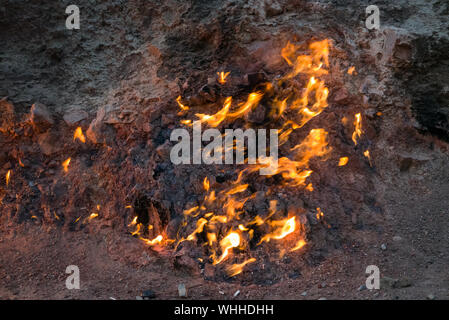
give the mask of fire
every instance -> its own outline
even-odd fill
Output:
[[[372,166],[370,152],[369,150],[365,150],[367,151],[363,151],[365,152],[363,153],[366,158],[368,159],[370,166]]]
[[[357,140],[362,134],[362,122],[361,113],[357,113],[355,116],[355,120],[354,123],[355,129],[352,136],[352,139],[355,145],[357,145]]]
[[[162,235],[158,235],[158,236],[151,240],[147,239],[140,238],[145,241],[146,244],[151,245],[161,244],[163,239],[163,236]]]
[[[285,75],[253,88],[246,97],[218,96],[218,103],[212,106],[214,111],[192,112],[190,107],[183,104],[181,96],[176,97],[176,101],[181,111],[178,115],[189,116],[212,128],[221,126],[225,129],[234,125],[232,121],[243,118],[259,107],[263,116],[269,118],[272,124],[279,120],[283,123],[279,132],[279,144],[285,147],[272,176],[281,180],[278,186],[260,191],[269,203],[269,208],[248,218],[246,205],[253,206],[251,200],[256,198],[256,186],[250,183],[250,175],[264,166],[270,165],[273,158],[261,156],[257,164],[249,163],[239,172],[236,180],[228,183],[212,183],[207,176],[202,179],[202,186],[205,194],[195,205],[184,208],[182,227],[174,240],[164,239],[163,233],[152,240],[140,238],[150,245],[174,243],[174,248],[186,241],[193,241],[201,243],[215,266],[231,258],[233,249],[249,250],[248,242],[264,230],[266,234],[260,234],[258,246],[276,239],[279,245],[291,247],[290,252],[299,250],[306,245],[304,227],[298,218],[298,214],[289,211],[288,218],[275,218],[279,213],[277,200],[272,199],[278,194],[277,187],[288,187],[300,193],[314,192],[314,185],[308,181],[313,172],[314,161],[326,161],[332,149],[329,144],[328,133],[324,128],[314,128],[301,135],[302,140],[298,141],[295,132],[311,122],[328,108],[329,90],[324,80],[329,68],[329,49],[332,43],[327,39],[312,42],[307,46],[297,45],[289,42],[281,51],[281,55],[291,69]],[[256,262],[256,258],[248,258],[241,263],[229,265],[225,269],[231,277],[241,273],[246,265]],[[356,144],[362,132],[361,123],[361,114],[357,114],[353,139]],[[139,235],[146,228],[135,216],[129,226],[135,228],[133,235]],[[219,71],[217,82],[223,85],[227,83],[230,72]],[[194,119],[181,119],[183,125],[192,126]],[[338,166],[345,166],[348,162],[348,157],[341,157]],[[323,219],[324,213],[317,207],[316,219]],[[204,103],[191,108],[204,108]],[[287,253],[287,249],[283,247],[281,254]],[[213,190],[218,185],[219,190]],[[197,100],[191,99],[192,103]]]
[[[89,217],[88,219],[89,221],[99,216],[99,214],[97,213],[92,213]]]
[[[272,239],[274,239],[279,240],[284,238],[288,235],[294,232],[296,227],[295,217],[294,217],[287,219],[278,221],[274,221],[270,222],[271,226],[276,227],[276,230],[266,235],[261,239],[260,243],[264,242],[264,241],[268,242]]]
[[[349,161],[348,157],[341,157],[339,161],[338,167],[339,166],[345,166],[348,162]]]
[[[82,131],[82,129],[83,128],[79,127],[75,130],[74,135],[73,141],[74,140],[75,141],[77,139],[83,143],[87,142],[86,141],[86,139]]]
[[[219,259],[214,261],[213,264],[215,265],[220,263],[227,258],[231,249],[239,246],[240,244],[240,236],[237,232],[233,232],[231,231],[226,237],[221,240],[220,245],[222,250],[222,254]]]
[[[347,73],[350,75],[353,75],[355,71],[355,67],[353,66],[352,66],[348,69]]]
[[[230,73],[231,72],[226,72],[226,73],[222,71],[221,72],[217,72],[218,78],[218,82],[223,85],[226,83],[226,79],[227,77]]]
[[[255,262],[256,260],[255,258],[251,258],[239,264],[234,264],[228,267],[227,266],[227,271],[230,277],[232,277],[241,273],[242,272],[244,267],[248,264]]]
[[[184,105],[183,103],[182,105],[181,98],[182,100],[181,96],[178,96],[176,100],[176,101],[178,105],[181,109],[182,111],[186,111],[190,109],[189,107]]]
[[[210,187],[210,185],[209,181],[207,177],[205,177],[203,181],[203,186],[206,192],[208,192]]]
[[[10,180],[12,171],[10,170],[8,170],[6,174],[6,184],[8,187]]]
[[[70,156],[69,158],[65,160],[62,164],[64,171],[64,172],[68,172],[68,167],[71,161],[71,160]]]
[[[296,251],[300,249],[306,245],[306,241],[304,239],[300,239],[295,246],[295,247],[290,250],[291,251]]]

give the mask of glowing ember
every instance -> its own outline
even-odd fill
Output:
[[[356,67],[352,66],[348,69],[347,73],[350,75],[353,75],[355,72],[355,68]]]
[[[89,217],[88,219],[89,221],[99,216],[99,214],[97,213],[92,213]]]
[[[74,139],[74,141],[78,139],[80,141],[83,143],[87,142],[86,141],[86,139],[82,131],[82,129],[83,128],[79,127],[75,130],[74,135],[73,141]]]

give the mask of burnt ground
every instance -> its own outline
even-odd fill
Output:
[[[65,1],[6,1],[0,6],[0,39],[3,44],[0,49],[0,97],[7,97],[1,102],[0,171],[2,177],[12,168],[13,174],[9,189],[2,180],[0,228],[0,298],[8,299],[135,299],[143,290],[152,289],[160,299],[178,298],[177,285],[184,282],[192,299],[449,299],[449,231],[448,100],[448,5],[443,1],[317,1],[242,1],[102,1],[81,3],[81,31],[65,30]],[[318,164],[318,196],[308,197],[299,192],[289,194],[306,207],[321,204],[332,228],[327,229],[311,223],[307,246],[300,252],[266,258],[237,277],[230,279],[182,258],[164,249],[150,248],[130,235],[127,225],[137,212],[123,208],[131,203],[136,210],[150,198],[162,220],[175,220],[195,192],[199,180],[194,176],[217,175],[215,169],[173,168],[164,158],[170,131],[175,127],[177,107],[174,100],[178,95],[193,98],[219,69],[230,70],[237,82],[248,73],[263,71],[270,79],[285,67],[279,57],[280,48],[290,39],[321,39],[332,38],[329,108],[318,123],[323,124],[362,111],[366,127],[362,147],[356,148],[343,139],[345,128],[336,126],[335,150],[350,153],[350,163],[339,172]],[[53,128],[31,128],[27,120],[31,105],[37,102],[45,104],[54,119]],[[381,9],[381,30],[369,31],[364,28],[365,6],[376,3]],[[360,288],[365,282],[365,267],[376,264],[381,270],[381,289],[372,291]],[[69,291],[65,287],[67,265],[77,265],[81,272],[81,289]],[[81,125],[89,140],[85,146],[72,144],[73,128]],[[78,216],[86,219],[96,204],[101,204],[100,217],[89,223],[76,224]],[[74,160],[68,175],[60,173],[59,164],[70,155]],[[369,147],[372,159],[371,164],[362,156],[363,147]],[[353,78],[343,74],[353,64],[358,72]],[[24,167],[17,166],[18,159],[22,160]]]

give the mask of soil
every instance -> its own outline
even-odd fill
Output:
[[[14,172],[9,190],[3,182],[0,192],[0,299],[135,299],[146,290],[154,291],[157,299],[178,299],[178,284],[185,284],[189,299],[449,299],[449,224],[449,144],[448,29],[449,7],[446,1],[341,1],[337,0],[301,1],[268,0],[264,1],[148,1],[140,0],[86,1],[80,4],[81,30],[65,30],[65,11],[68,1],[3,0],[0,10],[0,97],[5,97],[1,104],[0,133],[0,171],[2,178],[11,167]],[[237,82],[249,74],[261,72],[271,77],[284,68],[278,52],[292,38],[304,40],[330,38],[334,42],[330,55],[332,70],[329,81],[331,109],[324,112],[320,124],[361,110],[366,120],[365,139],[357,149],[343,139],[344,130],[336,125],[338,151],[350,153],[350,164],[337,173],[316,163],[322,183],[317,197],[301,199],[311,206],[318,202],[323,204],[330,228],[319,224],[310,226],[308,244],[303,250],[282,256],[265,254],[265,258],[236,277],[228,278],[194,261],[185,252],[194,249],[186,247],[176,254],[160,247],[151,247],[131,236],[127,227],[142,202],[158,211],[163,227],[176,218],[195,192],[198,178],[208,174],[217,176],[215,168],[173,168],[163,157],[170,131],[174,128],[177,96],[194,97],[219,69],[229,70]],[[36,103],[45,104],[55,121],[50,131],[34,132],[26,126],[31,106]],[[381,29],[368,31],[365,27],[365,7],[377,4],[381,11]],[[381,275],[381,290],[369,290],[364,287],[368,265],[378,265]],[[80,290],[68,290],[65,284],[69,264],[80,268],[81,286]],[[73,146],[73,128],[79,125],[87,132],[89,146]],[[54,168],[71,154],[73,171],[65,175]],[[76,224],[80,216],[86,222],[92,207],[101,204],[100,217],[88,223]],[[349,66],[356,66],[357,74],[351,77],[345,73]],[[370,149],[371,162],[362,155],[366,147]],[[75,115],[82,115],[75,124],[68,121]],[[23,159],[24,168],[17,167],[18,158]],[[9,103],[13,106],[12,114],[6,113]],[[135,211],[123,209],[131,203]]]

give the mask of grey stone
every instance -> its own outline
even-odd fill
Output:
[[[37,102],[32,105],[30,113],[30,119],[35,129],[40,132],[43,132],[50,128],[54,123],[54,120],[51,114],[45,105],[42,104]]]

